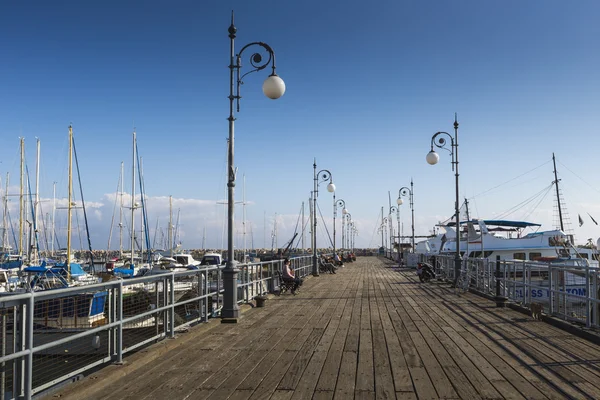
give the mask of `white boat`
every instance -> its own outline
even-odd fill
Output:
[[[540,224],[523,221],[489,220],[474,219],[461,223],[460,251],[462,255],[472,258],[482,258],[506,260],[525,260],[532,261],[543,259],[562,257],[572,257],[593,259],[597,256],[592,249],[574,248],[572,235],[568,235],[560,230],[536,231],[525,233],[525,229],[540,228]],[[454,254],[456,250],[456,231],[454,226],[448,225],[443,227],[443,232],[432,238],[416,244],[416,252],[429,256],[439,254]]]

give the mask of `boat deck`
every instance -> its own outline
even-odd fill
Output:
[[[376,257],[363,257],[332,274],[306,279],[298,295],[286,294],[267,300],[265,307],[246,310],[237,324],[220,324],[218,320],[190,329],[173,340],[165,340],[126,358],[125,365],[107,367],[46,397],[66,399],[274,399],[531,399],[600,399],[600,346],[508,308],[496,308],[495,303],[470,293],[457,295],[446,283],[419,283],[413,270],[399,270]]]

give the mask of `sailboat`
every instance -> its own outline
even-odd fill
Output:
[[[108,294],[106,290],[81,293],[74,296],[61,297],[56,299],[36,301],[34,312],[34,324],[46,328],[63,328],[74,329],[89,328],[103,324],[106,318],[104,312]],[[72,211],[76,204],[73,200],[72,194],[73,146],[73,128],[69,125],[68,185],[67,222],[67,243],[65,260],[53,266],[48,266],[44,260],[40,266],[28,266],[23,269],[23,273],[29,275],[27,280],[30,290],[37,291],[87,285],[100,282],[99,278],[84,271],[81,264],[73,262],[73,257],[71,253]]]
[[[122,259],[125,261],[123,267],[113,269],[114,274],[121,277],[132,277],[140,274],[140,269],[148,269],[150,265],[142,265],[143,261],[141,255],[137,255],[135,251],[136,244],[135,227],[135,211],[141,208],[143,212],[143,205],[135,201],[136,168],[137,156],[137,145],[136,132],[134,128],[132,135],[133,139],[132,162],[132,170],[131,203],[129,208],[131,212],[130,252],[131,253],[122,253]],[[141,200],[143,203],[143,193],[141,189]]]

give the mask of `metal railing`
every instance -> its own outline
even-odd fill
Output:
[[[59,383],[80,377],[82,373],[108,363],[122,363],[124,355],[151,343],[174,336],[177,329],[205,321],[218,315],[223,300],[222,266],[203,266],[198,269],[180,272],[166,272],[130,279],[117,279],[97,284],[0,296],[0,399],[22,398],[27,399]],[[281,271],[282,259],[266,262],[238,264],[238,298],[240,302],[249,302],[256,296],[276,291],[279,285],[277,271]],[[298,277],[310,275],[312,256],[292,258],[292,265]]]
[[[462,278],[466,280],[466,288],[494,297],[505,298],[509,301],[528,307],[533,303],[539,303],[546,314],[574,323],[583,325],[587,328],[600,328],[600,270],[596,267],[591,267],[586,263],[580,263],[576,260],[567,260],[549,263],[516,260],[510,261],[492,260],[477,258],[467,258],[463,260],[461,272]],[[436,256],[433,261],[437,278],[454,281],[454,259],[452,254],[448,256]]]

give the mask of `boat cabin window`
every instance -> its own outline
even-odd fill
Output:
[[[486,258],[490,257],[492,255],[493,251],[484,251],[482,257],[482,252],[480,251],[474,251],[470,253],[469,257],[474,258],[482,258],[480,257]]]
[[[579,253],[580,258],[588,259],[588,254],[586,253]]]
[[[221,263],[221,257],[217,255],[205,255],[202,260],[202,265],[220,265]]]
[[[549,246],[558,247],[562,247],[568,243],[568,239],[560,236],[552,236],[548,238],[548,240]]]
[[[526,260],[526,253],[523,252],[513,253],[513,259],[518,260]]]
[[[537,259],[541,258],[542,255],[541,252],[533,252],[529,253],[529,260],[533,261]]]
[[[187,257],[183,256],[175,256],[175,258],[176,262],[181,264],[183,265],[187,265],[188,263]]]

